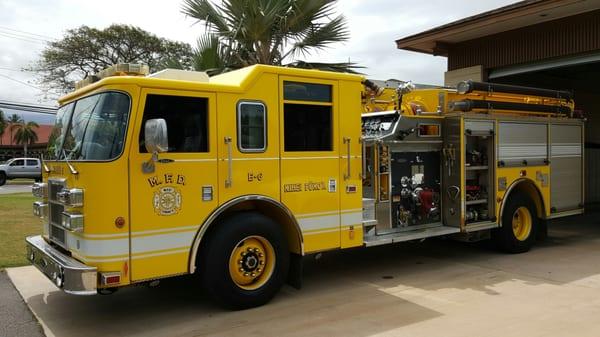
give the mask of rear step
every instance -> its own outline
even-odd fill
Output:
[[[366,247],[376,246],[380,245],[421,239],[458,233],[460,232],[460,228],[444,226],[439,226],[437,227],[407,231],[382,235],[376,235],[368,237],[365,237],[364,242]]]

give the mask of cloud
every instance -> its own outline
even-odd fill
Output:
[[[446,63],[445,58],[397,50],[394,42],[396,39],[420,32],[452,21],[515,2],[507,0],[458,0],[452,1],[432,0],[409,3],[405,1],[375,0],[339,0],[337,10],[347,18],[352,40],[306,58],[312,60],[340,62],[349,60],[364,66],[363,72],[372,78],[381,79],[393,78],[414,81],[419,83],[442,84]],[[17,0],[1,0],[0,7],[0,74],[35,86],[32,74],[17,71],[28,66],[37,59],[44,45],[41,41],[27,41],[1,34],[3,27],[59,39],[66,30],[83,25],[105,28],[114,22],[132,24],[162,37],[187,42],[194,45],[196,40],[204,31],[203,27],[181,13],[181,1],[137,0],[126,1],[118,0],[91,1],[71,0],[56,0],[52,1],[36,0],[25,1]],[[11,100],[25,102],[42,102],[46,104],[56,104],[44,98],[45,92],[0,76],[0,100]]]
[[[431,0],[408,4],[404,1],[374,0],[367,1],[357,0],[340,0],[338,4],[338,9],[347,19],[351,33],[351,40],[344,45],[320,54],[315,59],[337,62],[350,60],[364,66],[363,72],[373,79],[385,79],[394,78],[404,80],[411,80],[418,83],[442,85],[444,72],[446,68],[446,58],[399,50],[395,47],[395,40],[433,28],[468,16],[473,15],[515,2],[516,1],[498,0],[475,1],[461,0],[451,1]]]

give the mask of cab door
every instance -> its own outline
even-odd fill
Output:
[[[28,178],[37,178],[41,177],[41,170],[40,161],[37,159],[26,159],[26,174]]]
[[[156,89],[142,89],[138,113],[143,115],[137,119],[133,144],[130,150],[130,192],[131,280],[136,281],[188,272],[189,251],[195,234],[210,212],[216,208],[217,200],[215,193],[217,182],[216,141],[216,95],[211,93],[176,91]],[[143,165],[151,160],[152,154],[147,153],[144,144],[144,127],[145,121],[157,118],[166,119],[169,145],[168,152],[160,153],[157,161],[150,164],[151,170],[144,170]]]
[[[339,87],[340,105],[339,103],[340,119],[339,123],[340,135],[338,141],[340,152],[340,180],[340,221],[341,225],[340,232],[340,248],[354,247],[363,245],[362,210],[362,168],[361,113],[362,109],[361,102],[361,92],[364,86],[358,81],[339,81]]]
[[[306,253],[340,247],[340,146],[338,94],[338,82],[308,78],[280,76],[280,108],[281,114],[280,125],[281,187],[281,200],[296,216],[304,237],[304,249]]]
[[[24,175],[25,167],[25,160],[23,159],[15,159],[8,165],[7,170],[7,177],[9,178],[20,177]]]
[[[217,98],[218,102],[218,134],[219,200],[221,204],[242,196],[263,196],[276,200],[280,199],[279,188],[280,184],[279,159],[279,130],[278,97],[272,93],[277,87],[277,77],[270,74],[263,74],[254,85],[242,94],[234,93],[219,93]]]

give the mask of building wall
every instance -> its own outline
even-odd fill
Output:
[[[0,147],[0,162],[3,162],[9,159],[20,157],[24,157],[24,150],[22,147],[18,147],[12,146],[14,147]],[[32,147],[28,147],[27,157],[43,158],[44,154],[47,159],[46,144],[36,144]]]
[[[559,57],[582,54],[594,51],[600,50],[600,10],[590,12],[519,29],[518,29],[456,44],[449,46],[448,71],[470,67],[476,65],[481,65],[486,69],[539,61]]]
[[[481,65],[463,68],[445,72],[444,77],[444,85],[450,87],[454,87],[460,82],[466,80],[483,81],[485,80],[484,75],[483,68]]]

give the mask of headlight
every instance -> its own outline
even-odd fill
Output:
[[[61,225],[65,228],[74,231],[81,231],[83,230],[84,222],[84,218],[82,214],[74,214],[66,212],[63,212],[62,215]]]
[[[34,183],[32,186],[32,195],[38,198],[47,199],[47,183]]]
[[[57,198],[59,202],[66,206],[71,207],[79,207],[83,206],[83,189],[73,188],[71,189],[63,189],[57,193]]]
[[[43,219],[47,218],[47,213],[48,209],[47,204],[39,201],[33,203],[33,215]]]

